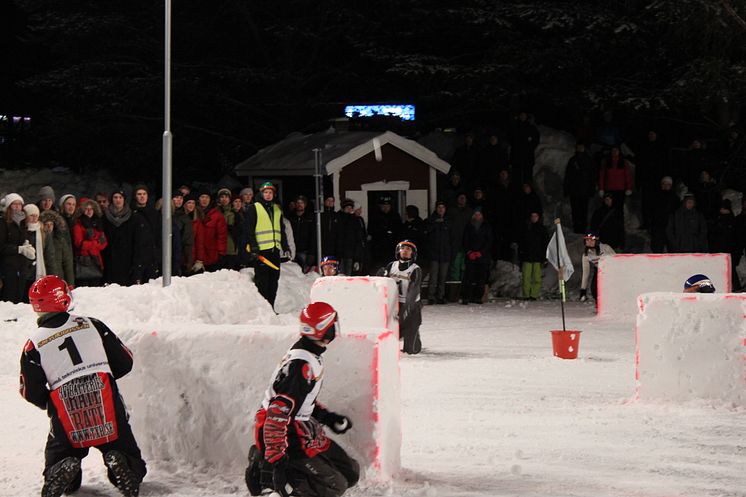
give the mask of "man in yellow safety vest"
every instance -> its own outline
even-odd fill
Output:
[[[280,273],[279,269],[283,255],[289,253],[289,249],[282,219],[282,211],[279,205],[275,202],[276,188],[271,182],[265,182],[259,187],[260,197],[247,211],[246,221],[248,230],[248,242],[246,249],[252,259],[257,260],[255,267],[255,283],[260,294],[274,307]]]

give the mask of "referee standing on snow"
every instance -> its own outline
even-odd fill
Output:
[[[246,219],[248,234],[248,244],[245,250],[250,253],[250,258],[255,260],[255,283],[260,294],[274,307],[280,273],[280,268],[282,253],[289,252],[288,244],[283,227],[282,212],[280,206],[275,202],[276,188],[271,182],[265,182],[259,187],[260,197],[247,211]]]

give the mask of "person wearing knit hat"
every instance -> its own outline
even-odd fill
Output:
[[[26,228],[31,234],[31,242],[37,255],[35,267],[35,280],[47,275],[47,273],[45,261],[53,259],[53,247],[50,240],[45,235],[39,220],[40,212],[38,207],[34,204],[28,204],[23,207],[26,218]]]
[[[23,209],[23,199],[18,193],[9,193],[5,198],[6,209],[3,216],[5,221],[0,223],[0,238],[3,249],[0,259],[0,273],[3,283],[0,295],[2,300],[14,303],[28,302],[27,292],[33,280],[34,272],[33,263],[36,258],[36,253],[31,235],[26,226],[26,215]]]
[[[76,210],[77,204],[77,200],[75,196],[71,194],[65,194],[60,197],[58,204],[60,213],[65,220],[68,226],[68,230],[72,235],[74,223],[74,217]]]
[[[52,253],[49,257],[45,248],[45,266],[47,275],[55,275],[65,280],[71,288],[75,285],[74,262],[72,247],[70,240],[70,235],[67,231],[67,224],[57,211],[51,209],[41,212],[39,220],[45,236],[45,246],[48,242]]]
[[[38,205],[41,211],[45,211],[54,208],[54,203],[56,198],[55,193],[52,187],[47,185],[40,188],[38,194],[39,198]]]
[[[103,228],[103,222],[99,206],[95,201],[88,199],[82,200],[80,204],[73,230],[74,251],[76,260],[85,259],[96,264],[89,265],[89,269],[84,270],[82,262],[76,270],[76,278],[78,286],[98,286],[102,283],[104,263],[103,262],[102,253],[108,244]]]

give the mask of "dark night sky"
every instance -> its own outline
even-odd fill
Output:
[[[193,177],[230,168],[236,163],[292,131],[312,131],[327,126],[328,119],[340,116],[344,103],[397,101],[417,103],[417,123],[408,133],[426,132],[434,127],[503,128],[511,114],[522,107],[534,113],[540,122],[572,131],[584,112],[596,117],[610,108],[624,126],[634,129],[654,121],[678,136],[723,133],[731,121],[738,122],[746,85],[746,0],[608,1],[410,1],[249,2],[234,0],[208,2],[183,1],[174,6],[173,69],[173,119],[175,160]],[[163,123],[163,4],[137,0],[121,3],[75,0],[0,0],[4,51],[0,113],[32,115],[34,127],[3,150],[2,161],[11,165],[60,163],[83,169],[100,167],[144,176],[158,171]]]

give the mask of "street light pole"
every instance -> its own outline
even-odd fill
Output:
[[[317,271],[323,275],[320,263],[323,256],[322,251],[322,227],[321,225],[322,211],[324,207],[323,202],[323,177],[321,171],[321,148],[315,148],[313,149],[315,161],[315,172],[314,176],[315,180],[316,209],[317,253]]]
[[[170,93],[171,87],[171,0],[165,0],[165,54],[164,59],[165,63],[164,80],[164,131],[162,141],[162,204],[161,208],[162,220],[162,277],[163,287],[169,286],[171,282],[172,262],[172,211],[171,195],[172,187],[172,146]]]

